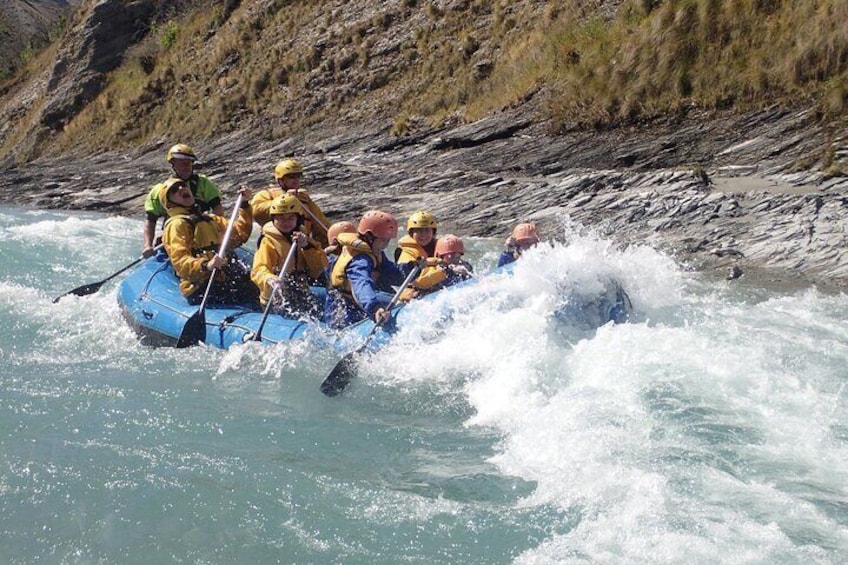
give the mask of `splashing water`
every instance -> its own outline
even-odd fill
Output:
[[[341,398],[325,399],[317,387],[338,358],[315,327],[308,340],[270,347],[252,343],[223,352],[203,346],[186,350],[143,348],[119,316],[113,283],[88,297],[50,298],[85,282],[101,279],[136,257],[141,223],[124,218],[0,209],[0,439],[0,562],[116,562],[577,563],[839,563],[848,552],[848,417],[845,388],[848,359],[848,298],[807,289],[792,293],[699,279],[666,256],[642,245],[621,249],[601,237],[568,231],[566,244],[541,244],[517,262],[513,276],[495,275],[408,306],[409,320],[390,343],[362,362],[359,375]],[[624,288],[634,307],[629,323],[596,325],[591,315],[576,324],[574,315],[603,309],[610,284]],[[472,239],[466,243],[478,274],[492,270],[499,242]]]

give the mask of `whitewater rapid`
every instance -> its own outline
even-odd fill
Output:
[[[317,386],[339,357],[321,346],[319,330],[310,340],[273,347],[250,344],[221,352],[207,347],[179,350],[143,348],[120,317],[113,284],[88,297],[69,297],[54,305],[51,298],[78,285],[102,278],[133,259],[139,250],[141,222],[126,218],[0,208],[0,386],[0,470],[0,531],[5,561],[105,562],[202,561],[393,563],[840,563],[848,553],[848,371],[848,297],[807,289],[775,292],[738,281],[709,280],[645,245],[621,246],[565,222],[555,244],[543,244],[521,260],[513,276],[495,276],[411,308],[412,322],[387,346],[363,362],[358,378],[339,399],[324,398]],[[613,280],[627,291],[635,310],[629,322],[595,327],[555,314],[592,301]],[[492,270],[500,247],[498,241],[469,239],[469,256],[480,275]]]

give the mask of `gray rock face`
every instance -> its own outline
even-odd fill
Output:
[[[6,100],[0,108],[0,116],[6,123],[0,127],[0,139],[4,138],[10,123],[18,121],[20,117],[32,111],[24,144],[17,149],[25,155],[31,147],[62,128],[87,103],[95,98],[105,83],[105,75],[120,64],[128,47],[141,38],[149,20],[158,8],[157,0],[133,0],[125,2],[115,2],[111,0],[97,0],[81,6],[80,24],[72,28],[62,41],[61,48],[52,67],[44,70],[40,79],[32,81],[32,85]]]
[[[0,2],[0,76],[4,76],[23,63],[21,57],[28,49],[43,46],[49,42],[51,34],[57,30],[61,23],[61,18],[69,16],[71,7],[77,6],[81,0],[44,0],[8,1]]]
[[[119,65],[127,48],[138,38],[144,24],[157,9],[154,0],[139,0],[122,3],[101,0],[92,4],[84,20],[85,25],[73,30],[72,35],[63,45],[47,83],[48,98],[41,113],[40,123],[51,130],[61,129],[65,121],[99,93],[105,80],[105,74]]]
[[[848,235],[844,218],[848,209],[848,177],[795,171],[795,163],[833,138],[842,152],[846,143],[802,114],[768,111],[710,121],[682,121],[638,131],[575,132],[553,137],[519,114],[504,114],[450,130],[427,131],[409,138],[394,138],[384,130],[321,131],[277,142],[258,141],[248,131],[232,134],[196,148],[202,159],[202,171],[218,183],[230,201],[236,187],[244,182],[258,190],[273,179],[273,165],[284,156],[295,155],[306,167],[305,185],[332,220],[355,219],[369,208],[383,208],[403,219],[417,209],[429,209],[439,218],[441,233],[505,238],[518,221],[536,221],[547,238],[557,238],[564,216],[623,244],[644,243],[665,250],[683,261],[733,280],[757,273],[772,282],[815,282],[826,288],[844,288],[848,282]],[[130,154],[104,154],[81,161],[68,158],[35,161],[22,168],[0,171],[0,202],[24,206],[106,211],[142,217],[143,200],[151,185],[165,178],[168,172],[164,156],[168,143],[143,147]]]

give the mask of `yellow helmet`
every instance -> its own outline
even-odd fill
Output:
[[[158,194],[159,201],[165,209],[170,208],[172,204],[168,198],[168,194],[174,189],[187,184],[182,178],[171,177],[162,184]]]
[[[197,156],[192,148],[186,144],[178,143],[169,148],[167,152],[166,159],[169,163],[174,159],[183,160],[197,161]]]
[[[279,162],[275,167],[274,172],[275,178],[278,180],[289,174],[303,174],[303,169],[299,162],[294,159],[290,158]]]
[[[407,222],[407,231],[408,231],[414,228],[431,228],[435,231],[437,228],[437,221],[434,215],[429,212],[423,211],[417,211],[410,216]]]
[[[293,213],[303,215],[303,207],[297,197],[291,194],[285,194],[273,200],[269,210],[269,215],[272,216]]]

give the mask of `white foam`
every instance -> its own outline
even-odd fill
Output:
[[[693,279],[664,255],[645,247],[620,248],[590,236],[572,236],[567,245],[542,245],[525,254],[512,277],[499,277],[410,306],[413,322],[372,364],[369,377],[390,386],[426,381],[431,385],[459,378],[474,414],[466,424],[496,429],[504,438],[492,461],[505,475],[518,476],[538,486],[521,504],[532,507],[550,505],[580,517],[578,525],[517,558],[520,563],[567,562],[583,558],[597,562],[640,562],[731,561],[769,561],[784,555],[794,560],[820,559],[835,547],[848,552],[848,530],[805,499],[833,491],[836,504],[844,504],[848,479],[848,449],[842,440],[834,441],[832,424],[845,421],[844,368],[848,363],[845,319],[848,297],[821,297],[815,291],[750,303]],[[550,312],[564,292],[599,293],[608,279],[618,280],[636,305],[636,322],[613,325],[556,339]],[[454,318],[440,334],[431,328],[447,309]]]

